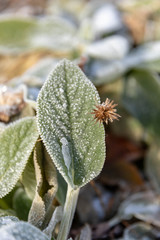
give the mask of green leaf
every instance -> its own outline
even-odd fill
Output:
[[[24,48],[28,46],[29,42],[29,36],[33,33],[35,29],[36,23],[33,19],[31,20],[30,20],[23,18],[22,19],[18,18],[6,18],[0,20],[0,50],[6,49],[5,50],[11,49],[9,50],[13,51],[16,50],[19,48]]]
[[[23,188],[19,188],[15,193],[13,199],[13,208],[16,212],[17,217],[21,220],[27,221],[28,215],[31,205],[31,200],[27,195]]]
[[[38,125],[41,136],[46,148],[59,171],[67,182],[73,188],[81,187],[99,174],[103,166],[105,155],[105,151],[104,130],[103,125],[96,124],[91,113],[96,104],[100,101],[98,93],[93,85],[76,65],[67,60],[60,61],[60,63],[50,75],[42,88],[38,97],[38,107],[37,111],[38,121]]]
[[[0,209],[0,217],[10,216],[14,216],[12,215],[16,216],[16,214],[14,210],[10,209]]]
[[[34,163],[36,178],[37,183],[36,188],[35,195],[29,214],[28,221],[38,228],[45,228],[49,221],[52,216],[53,208],[53,200],[56,194],[58,186],[57,185],[57,176],[55,167],[49,155],[46,151],[42,143],[43,142],[37,142],[34,151]]]
[[[123,102],[128,111],[142,123],[144,127],[146,127],[151,133],[160,137],[160,106],[159,102],[160,98],[160,80],[157,75],[152,74],[148,71],[140,70],[135,70],[130,73],[127,77],[125,85],[125,89],[123,95]]]
[[[29,19],[21,17],[11,17],[7,18],[0,19],[0,52],[11,52],[15,53],[33,49],[37,49],[42,48],[55,50],[65,54],[73,49],[77,44],[75,32],[75,26],[71,22],[67,21],[62,18],[46,18],[41,19],[31,18]]]
[[[62,176],[59,172],[58,170],[57,172],[58,188],[56,195],[56,198],[60,204],[60,205],[64,206],[66,198],[67,190],[67,184],[63,177]]]
[[[30,198],[32,201],[35,195],[36,187],[36,179],[34,166],[33,159],[33,152],[30,156],[24,171],[22,175],[21,181],[29,198]]]
[[[36,121],[34,117],[28,117],[30,118],[25,118],[17,121],[9,125],[3,132],[0,136],[0,198],[1,198],[10,192],[13,188],[17,182],[21,175],[26,165],[28,159],[32,151],[38,136]]]
[[[0,228],[0,232],[1,240],[35,240],[35,239],[42,240],[49,240],[49,238],[43,233],[38,229],[32,225],[26,222],[11,222],[11,223],[7,225]]]
[[[159,195],[160,191],[160,152],[159,143],[160,142],[154,141],[150,147],[150,148],[145,159],[145,167],[146,173],[150,181],[150,182],[154,188],[157,192]]]

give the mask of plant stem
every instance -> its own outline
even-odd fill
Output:
[[[78,196],[80,188],[79,190],[79,188],[75,190],[68,185],[66,200],[65,202],[63,215],[62,220],[61,222],[59,231],[57,240],[67,240],[68,235],[70,230],[74,215],[77,203]]]

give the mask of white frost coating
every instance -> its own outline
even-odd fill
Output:
[[[24,118],[13,123],[8,126],[3,132],[0,136],[0,197],[2,197],[9,193],[13,188],[17,182],[23,171],[26,165],[28,159],[32,151],[37,139],[39,134],[38,133],[36,125],[36,121],[34,117],[27,117],[29,118]]]
[[[19,221],[20,220],[16,217],[12,216],[3,216],[5,217],[0,217],[0,227],[4,226],[5,225],[11,224],[11,223]]]

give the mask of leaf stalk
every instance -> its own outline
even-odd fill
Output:
[[[72,187],[68,185],[67,193],[64,208],[62,219],[60,226],[60,227],[57,240],[67,240],[68,236],[70,230],[74,215],[77,203],[77,201],[79,193],[80,188],[76,189],[70,188]]]

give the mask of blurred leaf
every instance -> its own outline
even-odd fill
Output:
[[[120,136],[109,133],[106,138],[106,144],[107,148],[106,155],[106,159],[107,163],[106,164],[106,169],[108,165],[108,164],[112,164],[113,162],[123,160],[121,161],[132,162],[140,159],[145,156],[145,151],[142,145],[138,142],[138,143],[127,137]],[[116,148],[116,152],[115,150]]]
[[[29,157],[32,151],[36,141],[38,137],[37,127],[36,123],[36,119],[31,117],[29,118],[25,118],[17,121],[11,124],[6,128],[5,129],[0,136],[0,170],[1,168],[0,177],[0,196],[1,198],[10,192],[13,188],[17,182],[21,175],[27,163]]]
[[[42,57],[44,58],[40,60],[32,66],[23,73],[23,75],[16,77],[9,81],[9,84],[12,85],[18,85],[23,83],[29,87],[34,87],[41,88],[51,70],[54,68],[57,63],[57,59],[49,57]]]
[[[58,187],[57,185],[57,181],[56,170],[53,163],[48,154],[44,149],[42,142],[37,142],[34,152],[34,163],[36,178],[37,183],[35,195],[29,214],[28,221],[39,228],[45,228],[48,223],[52,215],[53,209],[52,203],[56,193]]]
[[[9,18],[4,18],[0,20],[0,52],[14,52],[12,53],[41,48],[50,49],[61,52],[70,50],[74,47],[76,43],[75,38],[75,29],[73,25],[68,21],[61,18],[46,18],[41,19],[31,18],[29,19],[21,17],[14,18],[13,16]]]
[[[122,160],[107,164],[106,165],[106,166],[103,170],[99,178],[99,180],[103,183],[107,184],[124,186],[125,185],[129,185],[130,187],[134,187],[142,185],[144,183],[139,171],[138,170],[133,164],[132,164]]]
[[[29,210],[31,206],[31,199],[29,199],[24,190],[25,189],[19,188],[15,193],[13,199],[13,208],[16,212],[17,217],[21,220],[27,221]]]
[[[28,102],[26,99],[25,106],[21,112],[19,116],[19,118],[30,117],[35,116],[36,115],[36,111],[35,110],[31,104],[29,100]]]
[[[15,89],[11,88],[8,88],[8,87],[4,85],[0,85],[0,121],[7,122],[5,123],[9,122],[12,117],[17,115],[21,112],[25,105],[24,98],[24,89],[23,89],[20,87]]]
[[[122,21],[119,13],[116,7],[112,4],[106,3],[107,4],[100,5],[96,7],[92,18],[91,21],[93,33],[94,33],[95,37],[99,37],[105,35],[103,34],[107,34],[112,33],[121,29],[123,25],[122,26]]]
[[[82,229],[79,235],[79,236],[76,237],[75,240],[91,240],[92,238],[92,232],[90,227],[87,223]]]
[[[98,41],[92,43],[86,47],[86,53],[91,57],[101,59],[105,59],[109,61],[112,60],[116,59],[120,59],[124,57],[128,53],[130,46],[129,42],[127,38],[120,35],[114,35],[109,37],[108,37]]]
[[[140,223],[136,223],[131,225],[125,229],[123,237],[124,240],[154,240],[159,238],[159,233],[160,235],[159,231],[154,229],[151,225],[139,222]]]
[[[147,72],[148,71],[147,67],[152,65],[160,60],[160,41],[157,41],[153,42],[147,43],[138,47],[134,49],[125,57],[120,60],[106,61],[108,60],[97,60],[91,61],[88,65],[85,70],[86,73],[87,71],[87,76],[90,76],[95,85],[99,86],[100,85],[114,81],[118,79],[124,75],[125,73],[134,68],[145,68]]]
[[[150,71],[157,72],[159,73],[160,71],[160,59],[156,60],[154,60],[150,62],[139,64],[141,65],[137,66],[137,68],[142,69],[146,69]]]
[[[6,216],[4,217],[0,217],[0,228],[6,225],[16,222],[17,222],[20,220],[16,217],[12,216]]]
[[[143,125],[145,127],[152,133],[158,136],[159,138],[160,134],[160,107],[159,103],[160,97],[160,80],[157,75],[154,75],[147,71],[141,70],[135,70],[130,73],[127,77],[125,84],[125,89],[123,95],[123,101],[124,105],[130,113],[140,121]]]
[[[36,23],[34,19],[22,19],[14,18],[8,19],[10,18],[5,18],[0,20],[0,51],[10,49],[10,51],[14,51],[22,48],[26,48],[28,46],[29,42],[29,35],[32,35],[35,29]]]
[[[73,188],[81,187],[99,174],[103,166],[105,154],[104,130],[102,125],[95,124],[91,113],[95,105],[99,100],[98,92],[96,90],[94,86],[85,76],[79,68],[68,60],[65,60],[60,62],[60,63],[50,75],[42,88],[38,98],[38,106],[37,111],[38,115],[38,124],[42,139],[43,140],[47,150],[56,166],[68,184]]]
[[[147,223],[152,223],[152,225],[154,225],[158,227],[160,227],[160,198],[153,193],[151,192],[140,192],[142,193],[138,193],[134,194],[129,197],[123,202],[121,204],[119,208],[117,216],[111,220],[110,224],[113,226],[116,222],[116,224],[122,220],[128,220],[134,217]]]
[[[0,209],[0,217],[11,216],[16,216],[16,214],[14,210],[11,209],[7,209],[3,210],[5,209]]]
[[[31,240],[35,239],[42,240],[49,240],[49,238],[43,233],[38,229],[32,225],[26,222],[13,222],[0,228],[0,232],[1,240],[26,240],[30,239]]]
[[[159,194],[160,192],[160,151],[159,142],[153,142],[149,151],[146,158],[145,164],[145,168],[147,175],[148,176],[151,183]]]

